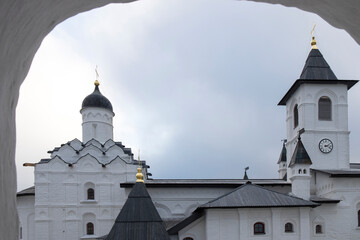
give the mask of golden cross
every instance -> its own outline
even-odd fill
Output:
[[[98,80],[99,76],[98,72],[98,68],[97,64],[95,69],[96,75],[96,80]]]
[[[311,32],[313,38],[314,36],[314,32],[316,25],[317,24],[313,24],[313,26]]]
[[[140,166],[140,148],[138,151],[138,156],[139,168]]]

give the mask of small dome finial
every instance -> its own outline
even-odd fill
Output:
[[[95,71],[96,75],[96,79],[94,83],[95,86],[99,86],[100,84],[98,80],[99,76],[98,71],[98,66],[96,65]]]
[[[138,173],[137,171],[136,178],[137,178],[136,182],[140,182],[144,183],[143,177],[142,170],[140,163],[140,148],[139,150],[138,157],[139,167],[137,169]]]
[[[314,49],[318,49],[317,45],[315,44],[317,43],[315,39],[314,31],[316,26],[316,24],[314,24],[311,32],[312,36],[311,45],[313,50]]]
[[[137,178],[136,182],[140,182],[144,183],[142,171],[142,168],[140,167],[138,168],[137,169],[138,173],[136,174],[136,178]]]

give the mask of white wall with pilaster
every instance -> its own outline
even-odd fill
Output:
[[[251,208],[217,209],[205,209],[205,215],[189,225],[179,232],[179,239],[181,240],[187,236],[192,237],[196,240],[224,240],[236,240],[251,239],[284,240],[315,239],[310,237],[311,228],[310,221],[310,212],[312,209],[308,207],[304,208],[292,207],[294,208]],[[257,222],[261,222],[265,224],[265,234],[254,234],[254,224]],[[293,224],[293,232],[285,232],[285,223],[289,223]]]

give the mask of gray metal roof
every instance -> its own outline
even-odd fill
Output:
[[[299,79],[295,81],[295,82],[288,91],[283,98],[279,101],[278,105],[286,105],[286,104],[289,99],[302,84],[339,84],[346,85],[348,90],[355,85],[358,81],[359,80],[329,80],[317,79],[311,80],[303,79]]]
[[[200,206],[199,208],[248,208],[289,207],[314,207],[318,206],[318,204],[296,197],[273,191],[251,183],[250,182],[226,194],[207,203]]]
[[[17,193],[17,197],[22,196],[35,195],[35,186],[31,186],[33,187],[30,187],[21,191]]]
[[[261,208],[284,207],[315,207],[320,205],[320,204],[309,201],[296,197],[292,196],[269,190],[260,186],[246,182],[248,183],[234,190],[207,203],[200,206],[188,217],[168,230],[169,235],[176,235],[179,231],[187,226],[201,217],[205,215],[204,209],[215,208]]]
[[[287,160],[287,151],[285,146],[285,142],[282,147],[281,153],[280,154],[279,159],[277,163],[278,164],[281,162],[286,162]]]
[[[246,183],[249,180],[239,179],[153,179],[149,180],[146,180],[145,184],[147,188],[164,187],[206,187],[204,188],[211,187],[226,187],[231,188],[238,187]],[[285,180],[281,179],[251,179],[252,183],[263,186],[290,186],[291,184]],[[132,187],[134,184],[134,182],[127,182],[119,184],[121,187],[128,188]]]
[[[115,221],[115,223],[107,236],[106,240],[170,240],[169,236],[166,231],[165,226],[151,199],[151,198],[146,189],[145,184],[137,182],[130,193],[127,200],[124,205]]]
[[[295,164],[306,164],[311,165],[312,163],[312,162],[302,142],[300,137],[299,136],[297,144],[294,151],[293,155],[289,164],[289,167],[293,166]]]
[[[310,198],[311,201],[318,203],[338,203],[342,200],[337,199],[333,199],[325,198],[313,195]]]
[[[324,169],[311,169],[311,170],[328,174],[330,175],[330,177],[336,178],[345,177],[349,178],[356,177],[356,178],[360,177],[360,169]]]

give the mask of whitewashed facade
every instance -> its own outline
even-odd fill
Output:
[[[201,216],[192,218],[202,205],[232,191],[238,186],[245,184],[247,180],[205,180],[147,179],[146,163],[142,162],[146,186],[158,211],[172,233],[171,238],[180,240],[261,239],[277,240],[282,239],[344,239],[351,240],[360,239],[360,164],[350,164],[347,92],[355,82],[342,82],[336,79],[330,79],[320,83],[312,82],[296,82],[280,103],[286,106],[287,154],[284,161],[279,161],[279,179],[259,180],[250,180],[253,184],[257,184],[271,190],[317,203],[317,207],[303,206],[253,207],[249,206],[209,208],[204,209]],[[125,201],[135,179],[136,171],[139,162],[133,159],[133,154],[119,142],[113,141],[112,108],[111,103],[100,93],[97,85],[94,92],[84,100],[81,112],[83,119],[83,140],[74,139],[49,152],[51,158],[41,160],[35,167],[35,190],[26,190],[18,194],[18,207],[20,222],[20,238],[27,240],[59,240],[95,239],[109,233],[114,221]],[[300,136],[308,155],[312,163],[297,161],[289,167]],[[321,97],[330,103],[330,119],[322,120],[319,116]],[[328,142],[322,143],[324,139],[330,140],[331,146]],[[259,232],[258,226],[265,228]]]

